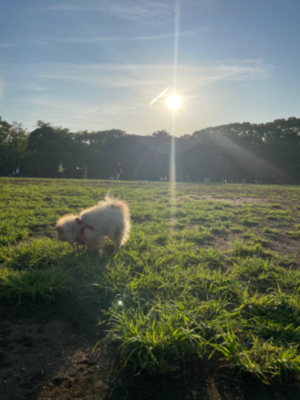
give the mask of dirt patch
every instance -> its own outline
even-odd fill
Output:
[[[294,378],[267,386],[248,374],[238,376],[237,371],[223,368],[221,363],[210,360],[209,364],[203,361],[187,363],[174,373],[165,375],[142,373],[136,376],[130,366],[124,369],[124,362],[117,357],[116,349],[112,346],[106,353],[103,346],[98,346],[93,353],[94,344],[105,335],[104,329],[96,326],[97,306],[79,304],[72,296],[62,296],[51,304],[39,303],[33,306],[25,302],[19,306],[11,301],[2,302],[0,309],[0,341],[1,345],[0,362],[0,376],[1,400],[44,400],[48,399],[63,400],[83,399],[112,400],[136,400],[140,399],[175,400],[242,400],[275,400],[288,400],[300,398],[300,382]]]
[[[278,236],[274,237],[265,235],[260,231],[257,232],[258,235],[265,239],[269,240],[269,246],[265,249],[269,249],[280,256],[294,255],[294,267],[299,267],[300,261],[300,254],[299,241],[287,237],[285,234],[286,229],[283,229]],[[222,252],[232,252],[232,243],[236,241],[241,241],[247,244],[247,238],[243,237],[243,234],[231,232],[230,231],[219,235],[215,235],[211,243],[215,248]]]
[[[270,249],[277,253],[277,254],[281,256],[290,255],[294,255],[294,261],[297,265],[298,264],[300,263],[300,253],[299,240],[295,239],[292,239],[286,236],[285,232],[290,229],[284,228],[277,237],[273,238],[268,238],[270,241]]]
[[[80,373],[85,374],[90,370],[91,362],[90,357],[99,357],[100,347],[94,355],[90,355],[97,339],[103,337],[103,332],[95,328],[96,324],[82,314],[81,308],[76,308],[77,320],[74,315],[66,317],[66,305],[73,303],[69,297],[68,302],[58,300],[50,304],[39,303],[34,306],[27,303],[19,305],[9,302],[3,302],[0,309],[0,341],[1,345],[0,360],[0,372],[1,400],[30,398],[29,394],[35,388],[42,391],[49,387],[57,388],[66,378],[64,377],[67,363],[71,362]],[[80,381],[86,381],[86,377]],[[64,307],[60,306],[64,303]]]
[[[264,204],[266,203],[266,199],[262,198],[244,197],[236,199],[222,198],[217,198],[212,196],[208,196],[204,195],[203,198],[206,200],[211,200],[223,202],[230,204],[236,205],[251,204]]]
[[[231,251],[232,247],[232,242],[237,239],[235,238],[238,236],[231,234],[233,233],[228,233],[230,234],[215,235],[211,242],[211,243],[215,249],[219,250],[221,253]]]

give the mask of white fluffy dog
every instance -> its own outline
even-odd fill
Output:
[[[106,236],[114,243],[115,249],[115,253],[119,251],[121,245],[125,243],[129,237],[130,229],[130,211],[128,205],[124,202],[117,198],[112,197],[107,193],[104,201],[98,203],[98,205],[82,211],[78,217],[72,214],[67,214],[58,220],[55,228],[57,232],[58,239],[62,241],[66,241],[72,245],[75,242],[85,245],[89,249],[97,248],[100,252],[103,246],[104,238]]]

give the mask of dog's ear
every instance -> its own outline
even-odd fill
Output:
[[[58,233],[62,234],[64,231],[63,227],[61,226],[56,226],[55,229],[57,232]]]

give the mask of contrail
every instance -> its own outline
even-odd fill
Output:
[[[164,91],[155,98],[150,102],[150,106],[151,106],[160,98],[169,90],[169,87],[167,87]]]

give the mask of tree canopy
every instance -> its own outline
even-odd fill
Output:
[[[173,141],[175,151],[176,171],[176,179],[182,181],[196,181],[208,179],[215,181],[227,180],[232,181],[262,179],[266,181],[300,183],[300,119],[293,117],[287,119],[279,119],[265,124],[235,123],[204,129],[176,138],[164,129],[159,130],[148,136],[132,135],[117,129],[90,132],[86,131],[72,132],[65,128],[57,127],[39,120],[35,129],[29,133],[18,123],[9,124],[0,117],[0,174],[9,175],[19,166],[23,175],[42,177],[57,177],[58,163],[63,162],[66,177],[75,178],[80,176],[76,167],[87,166],[89,178],[107,179],[112,175],[117,161],[122,163],[123,179],[158,180],[162,177],[169,176],[170,156]]]

